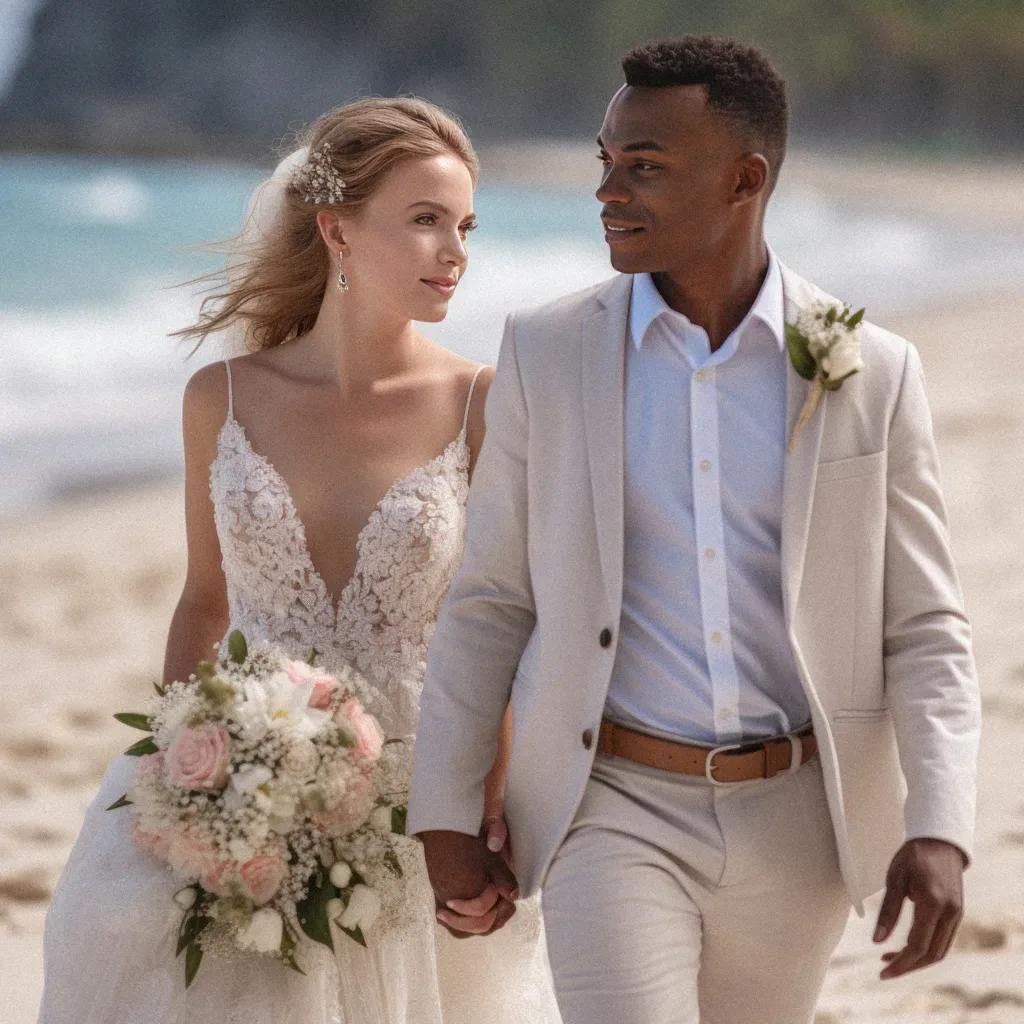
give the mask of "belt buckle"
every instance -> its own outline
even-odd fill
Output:
[[[728,782],[721,782],[713,777],[713,772],[716,766],[712,764],[713,759],[717,754],[742,748],[746,744],[740,743],[733,743],[712,748],[708,750],[705,760],[705,768],[704,773],[705,777],[713,786],[726,787],[735,784]]]

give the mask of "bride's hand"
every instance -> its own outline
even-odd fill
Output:
[[[506,849],[509,839],[508,829],[502,812],[500,809],[495,812],[485,814],[480,835],[485,839],[488,849],[492,852],[497,853]]]

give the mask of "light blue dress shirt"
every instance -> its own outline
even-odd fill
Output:
[[[718,351],[712,353],[707,333],[667,305],[648,274],[634,276],[626,347],[624,442],[624,577],[620,633],[605,715],[620,724],[704,744],[722,744],[783,733],[803,726],[811,716],[788,641],[783,612],[781,574],[781,530],[786,429],[786,371],[782,278],[777,258],[770,252],[768,273],[754,305]]]

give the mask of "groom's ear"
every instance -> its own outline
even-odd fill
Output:
[[[737,166],[732,198],[735,203],[748,203],[768,193],[771,171],[768,161],[762,154],[756,152],[747,155],[740,160]]]
[[[338,215],[328,210],[322,210],[317,213],[316,221],[323,241],[333,251],[343,248],[347,245],[343,222]]]

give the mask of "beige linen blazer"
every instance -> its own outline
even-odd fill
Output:
[[[476,835],[482,821],[484,780],[494,760],[504,709],[512,706],[515,738],[507,784],[506,812],[522,894],[537,891],[573,820],[589,775],[615,654],[622,597],[624,358],[632,277],[621,275],[588,290],[509,318],[486,408],[487,431],[470,492],[466,554],[444,604],[429,653],[415,757],[408,831],[449,829]],[[971,853],[981,707],[966,616],[951,555],[920,358],[908,342],[865,322],[862,351],[866,368],[827,396],[785,462],[781,549],[785,616],[794,657],[811,707],[843,877],[854,906],[883,886],[887,864],[905,836],[942,838]],[[783,267],[786,319],[825,293]],[[809,385],[790,368],[786,385],[790,430],[803,404]],[[598,637],[607,628],[613,643],[603,648]]]

